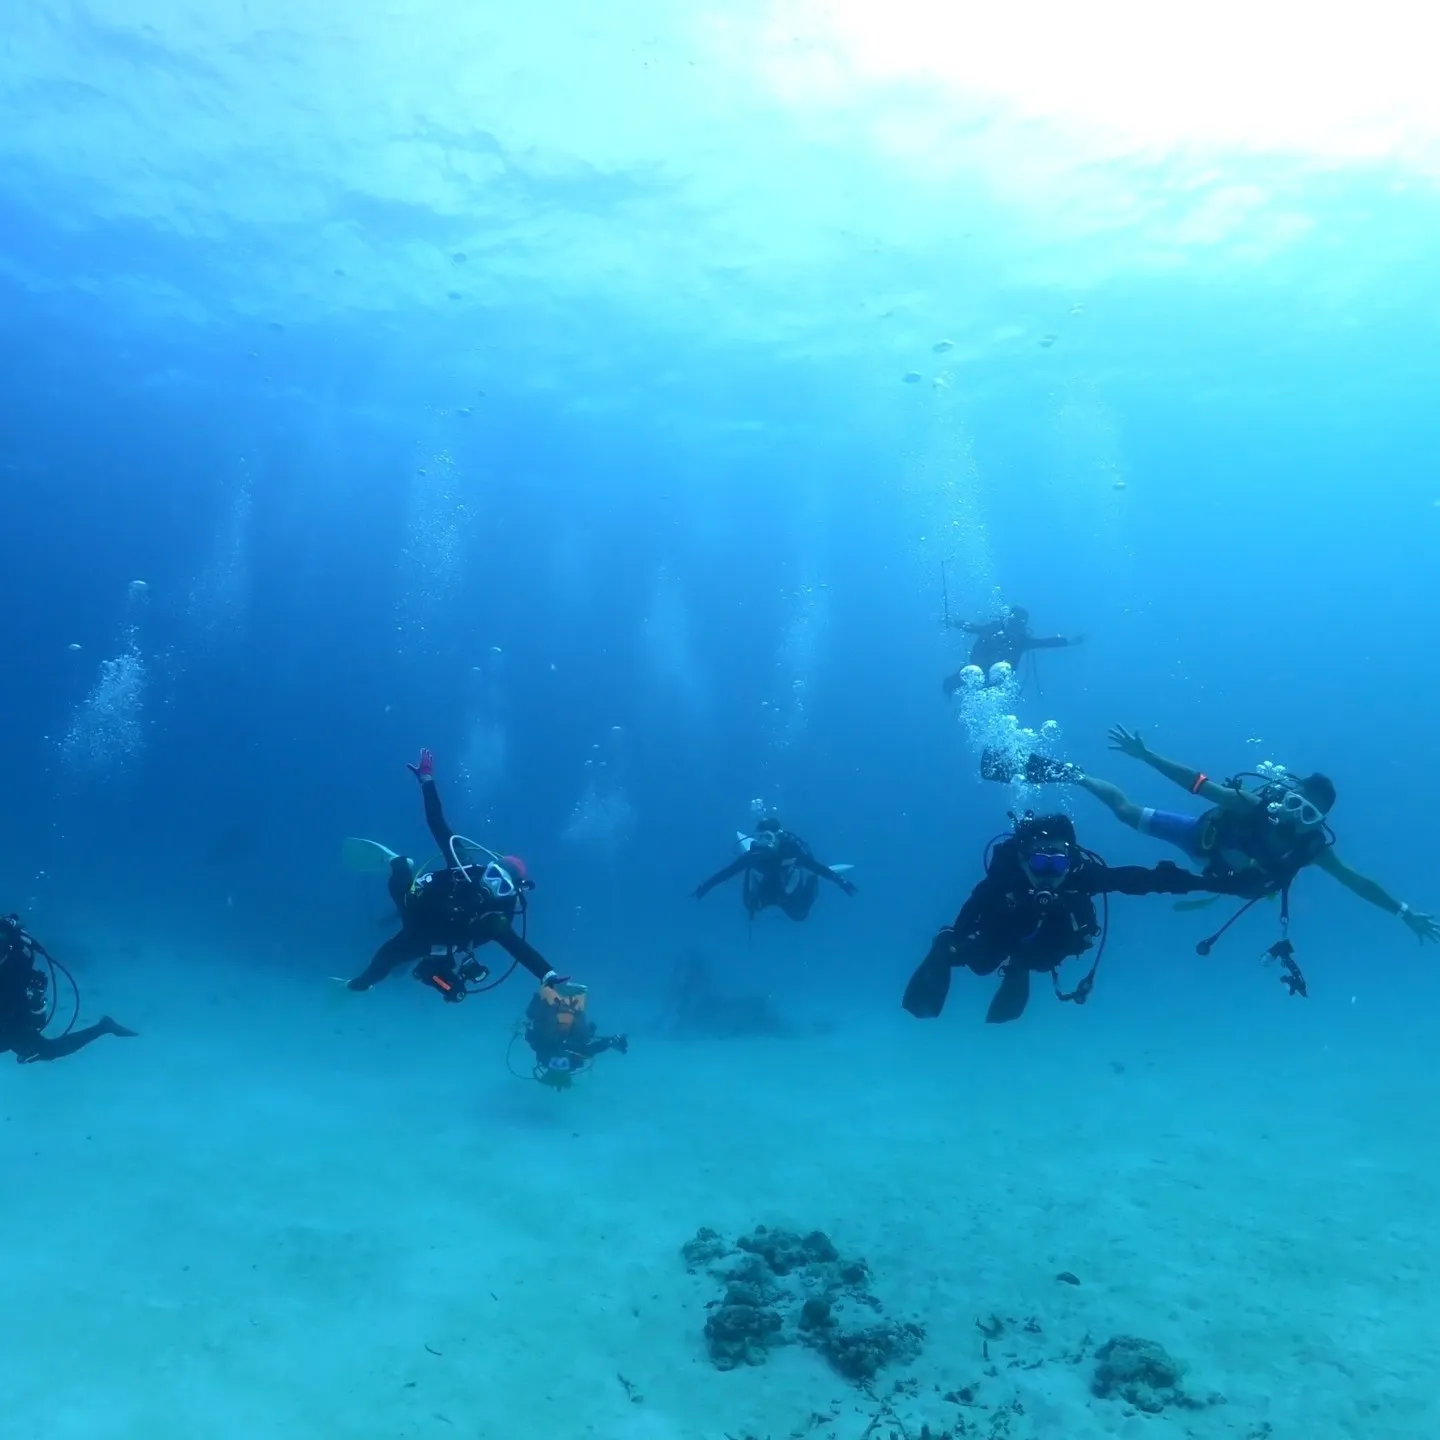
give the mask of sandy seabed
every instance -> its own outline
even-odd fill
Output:
[[[781,1440],[919,1440],[920,1434],[1072,1440],[1111,1436],[1385,1440],[1440,1435],[1440,1173],[1435,1066],[1383,1046],[1293,1054],[1235,1035],[1218,1051],[1189,1036],[1140,1035],[1099,1012],[987,1030],[967,1013],[922,1027],[896,1012],[819,1039],[688,1044],[642,1036],[568,1095],[507,1076],[502,1058],[522,989],[448,1008],[403,980],[354,997],[312,980],[163,968],[86,998],[145,1030],[138,1041],[105,1040],[63,1063],[0,1068],[1,1213],[6,1237],[3,1440],[236,1440],[318,1436],[331,1440]],[[809,1349],[787,1345],[762,1366],[717,1371],[702,1332],[717,1283],[684,1267],[679,1248],[703,1225],[733,1236],[761,1224],[827,1232],[842,1252],[866,1259],[887,1316],[926,1327],[921,1359],[858,1390]],[[1118,1334],[1154,1339],[1187,1366],[1186,1389],[1224,1402],[1150,1415],[1090,1392],[1094,1346]],[[1005,1332],[987,1343],[976,1324],[994,1316]]]

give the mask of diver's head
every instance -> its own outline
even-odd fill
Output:
[[[522,889],[533,888],[528,875],[528,868],[521,857],[511,854],[506,854],[499,857],[500,864],[508,871],[516,887]]]
[[[756,827],[756,835],[778,836],[781,829],[780,821],[775,817],[771,816],[761,820]]]
[[[1015,832],[1016,851],[1024,874],[1034,890],[1041,892],[1053,892],[1059,889],[1077,862],[1079,849],[1073,822],[1064,814],[1037,816],[1028,814],[1017,822]]]
[[[1321,826],[1336,800],[1336,791],[1333,781],[1319,771],[1293,783],[1267,802],[1266,809],[1272,820],[1296,830],[1310,830]]]
[[[1030,617],[1028,609],[1021,606],[1013,606],[1008,609],[1004,622],[1005,629],[1012,633],[1022,633],[1026,631]]]

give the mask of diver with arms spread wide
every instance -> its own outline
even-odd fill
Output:
[[[760,821],[753,836],[737,835],[742,852],[734,861],[701,883],[692,894],[700,900],[719,884],[742,875],[742,902],[751,919],[763,909],[775,907],[797,922],[807,918],[818,895],[820,878],[826,878],[852,897],[858,889],[846,876],[849,865],[828,866],[817,861],[804,841],[781,827],[779,820],[772,817]]]
[[[1032,973],[1049,973],[1058,999],[1083,1004],[1089,997],[1104,948],[1108,911],[1097,917],[1095,896],[1177,894],[1211,891],[1249,896],[1255,893],[1255,883],[1244,876],[1203,878],[1165,861],[1155,867],[1112,867],[1079,845],[1073,823],[1066,815],[1026,816],[1016,821],[1013,832],[992,842],[986,857],[985,874],[963,905],[954,923],[938,932],[927,956],[909,980],[902,1004],[916,1018],[936,1018],[944,1008],[953,968],[964,967],[983,977],[1003,970],[1001,982],[987,1012],[987,1023],[1002,1023],[1018,1019],[1028,1004]],[[1062,991],[1058,971],[1065,960],[1085,953],[1097,948],[1090,969],[1071,992]]]

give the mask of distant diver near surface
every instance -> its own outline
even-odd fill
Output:
[[[1085,636],[1036,636],[1029,630],[1029,611],[1021,606],[1010,606],[1001,618],[989,621],[973,622],[949,617],[947,596],[945,626],[976,637],[966,666],[945,677],[941,685],[945,695],[952,696],[966,687],[966,671],[978,672],[974,683],[984,686],[996,683],[994,666],[1005,665],[1017,673],[1025,656],[1038,650],[1072,647],[1084,643]]]
[[[22,927],[17,915],[0,917],[0,1052],[12,1050],[18,1063],[55,1060],[71,1055],[105,1035],[134,1039],[137,1033],[105,1015],[94,1025],[75,1031],[80,1006],[79,989],[71,973]],[[54,1019],[58,1004],[58,976],[65,976],[74,1002],[70,1021],[59,1035],[48,1036],[44,1032]]]
[[[695,899],[703,899],[714,887],[738,876],[742,877],[742,904],[751,918],[766,908],[778,908],[793,921],[806,920],[818,895],[820,878],[826,878],[852,897],[858,889],[846,875],[850,865],[826,865],[816,860],[804,840],[782,828],[778,818],[761,819],[753,835],[736,834],[742,853],[732,862],[704,881],[692,892]]]
[[[982,977],[1001,972],[1001,982],[985,1016],[988,1024],[1017,1020],[1027,1007],[1033,973],[1050,974],[1057,999],[1083,1005],[1090,995],[1103,954],[1108,924],[1108,901],[1098,916],[1094,898],[1115,895],[1187,894],[1213,890],[1245,896],[1255,893],[1255,880],[1244,876],[1205,878],[1166,862],[1153,867],[1112,867],[1078,843],[1073,822],[1063,814],[1037,816],[1029,813],[1014,819],[1014,830],[993,840],[985,855],[985,874],[965,902],[952,925],[942,928],[905,989],[902,1006],[917,1018],[938,1018],[948,995],[953,968],[963,967]],[[1059,970],[1064,961],[1095,949],[1089,970],[1069,993],[1060,988]]]
[[[1238,775],[1221,784],[1200,771],[1151,752],[1140,734],[1116,725],[1109,733],[1110,748],[1144,763],[1211,807],[1199,816],[1139,807],[1114,784],[1090,776],[1078,767],[1031,755],[1022,767],[1029,783],[1073,783],[1099,799],[1123,824],[1176,846],[1205,867],[1206,876],[1257,875],[1262,879],[1257,893],[1213,934],[1196,945],[1203,956],[1258,898],[1279,898],[1281,937],[1265,954],[1282,962],[1291,993],[1306,994],[1288,935],[1290,887],[1302,869],[1313,866],[1326,872],[1362,899],[1401,920],[1420,943],[1440,939],[1440,927],[1431,915],[1418,912],[1339,859],[1328,817],[1337,797],[1333,781],[1319,772],[1300,779],[1277,764],[1263,763],[1255,773]],[[981,767],[987,778],[1009,780],[1010,763],[987,756]]]
[[[412,861],[375,842],[351,839],[346,842],[346,855],[353,868],[372,868],[379,863],[388,870],[388,890],[401,918],[401,930],[381,946],[364,971],[346,983],[354,991],[367,990],[405,963],[414,964],[413,976],[452,1004],[498,986],[519,964],[545,985],[559,979],[544,958],[515,927],[516,920],[524,927],[527,894],[534,887],[519,856],[496,854],[455,833],[445,819],[435,781],[433,755],[427,748],[409,768],[421,788],[426,822],[443,858],[439,868],[417,871]],[[512,965],[499,980],[490,980],[490,970],[475,958],[474,950],[493,941],[511,957]]]

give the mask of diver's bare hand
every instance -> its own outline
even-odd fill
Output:
[[[1108,736],[1110,748],[1138,760],[1145,760],[1149,754],[1148,748],[1139,732],[1130,732],[1124,726],[1116,725],[1110,730]]]
[[[1433,916],[1413,911],[1407,908],[1401,910],[1401,918],[1420,943],[1440,940],[1440,928]]]

